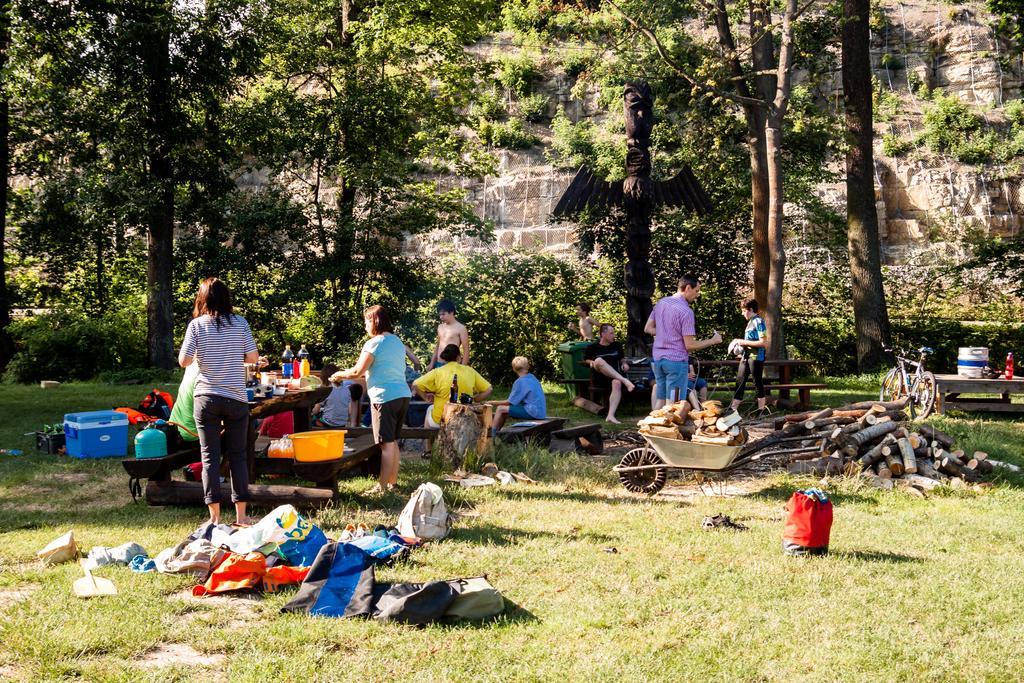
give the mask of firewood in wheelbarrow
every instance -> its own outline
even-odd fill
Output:
[[[715,425],[718,430],[722,432],[728,432],[730,428],[741,423],[742,417],[737,410],[718,418]]]

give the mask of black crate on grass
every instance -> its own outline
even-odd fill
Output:
[[[65,433],[49,434],[42,432],[35,432],[36,440],[36,447],[38,451],[49,454],[57,454],[61,449],[65,447]]]

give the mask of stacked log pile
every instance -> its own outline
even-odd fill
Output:
[[[905,402],[869,402],[784,417],[784,427],[747,447],[741,455],[757,453],[754,459],[772,455],[788,455],[788,472],[795,474],[864,476],[880,487],[905,486],[919,494],[943,485],[959,488],[977,483],[995,467],[1007,465],[988,458],[987,454],[979,451],[969,455],[957,448],[953,438],[930,425],[908,423],[903,410]]]
[[[709,400],[695,406],[687,401],[680,401],[654,411],[638,422],[639,432],[651,436],[718,445],[737,446],[747,442],[747,431],[740,426],[741,416],[735,411],[726,412],[719,401]]]

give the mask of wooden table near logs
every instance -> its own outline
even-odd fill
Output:
[[[970,455],[956,448],[954,438],[928,424],[906,422],[905,400],[891,402],[869,401],[807,413],[785,416],[782,428],[747,446],[738,457],[753,455],[755,459],[783,455],[788,456],[790,473],[820,476],[845,474],[851,476],[862,475],[883,489],[898,484],[920,494],[945,484],[957,488],[978,482],[998,466],[1012,469],[1012,465],[989,459],[986,453],[978,451]]]

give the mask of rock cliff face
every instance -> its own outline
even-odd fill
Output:
[[[939,88],[969,104],[995,124],[1002,120],[1001,107],[1021,95],[1022,55],[1010,54],[994,33],[992,18],[980,3],[956,5],[922,0],[883,1],[873,21],[872,51],[875,73],[883,89],[899,99],[898,111],[876,126],[876,175],[879,217],[885,261],[898,264],[912,253],[971,228],[993,235],[1016,235],[1022,227],[1024,212],[1020,170],[996,165],[967,165],[919,150],[900,158],[884,155],[881,137],[892,134],[908,140],[923,132],[922,117],[929,104],[914,93],[919,87]],[[430,251],[438,248],[468,250],[517,247],[539,252],[562,253],[571,251],[573,242],[572,224],[553,224],[549,213],[570,181],[574,172],[556,169],[545,158],[544,151],[551,141],[551,129],[541,124],[532,128],[543,142],[524,151],[495,150],[499,173],[480,182],[451,177],[440,181],[445,187],[460,186],[466,189],[479,215],[492,220],[495,227],[495,241],[487,243],[465,238],[452,245],[450,238],[426,237],[410,242],[408,248]],[[538,88],[549,98],[549,115],[559,108],[573,121],[601,116],[593,92],[579,100],[571,95],[573,80],[555,68]],[[839,213],[844,211],[845,189],[839,184],[822,184],[818,191]],[[482,55],[500,53],[502,41],[492,39],[474,48]],[[799,230],[793,229],[794,241],[799,246]],[[834,160],[835,169],[841,169],[842,160]],[[801,219],[793,215],[794,229]],[[838,72],[832,82],[841,83]]]

